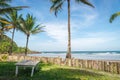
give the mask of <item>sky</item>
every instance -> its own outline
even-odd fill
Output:
[[[120,17],[118,17],[112,22],[114,23],[109,23],[109,19],[112,14],[116,12],[120,11],[120,0],[89,0],[89,2],[93,4],[95,7],[96,8],[92,8],[88,6],[81,3],[79,4],[77,4],[73,1],[75,0],[71,0],[71,40],[72,51],[105,51],[120,50]],[[50,11],[51,4],[49,0],[12,0],[14,1],[10,4],[13,6],[29,6],[29,8],[19,11],[20,15],[22,13],[24,17],[25,17],[27,13],[29,13],[35,17],[36,17],[36,25],[39,24],[40,24],[47,27],[44,27],[45,32],[30,36],[29,45],[29,49],[37,51],[66,51],[67,49],[67,39],[68,35],[67,30],[67,5],[68,4],[64,3],[62,10],[59,12],[57,17],[52,13]],[[24,47],[26,43],[26,35],[18,31],[16,31],[15,36],[15,42],[20,46]],[[8,32],[7,35],[11,37],[11,33]]]

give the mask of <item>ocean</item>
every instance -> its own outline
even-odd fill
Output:
[[[80,59],[95,60],[120,60],[120,51],[72,51],[72,58]],[[66,56],[66,51],[43,51],[43,52],[36,54],[28,54],[28,56],[33,56],[48,57],[58,57],[65,58]]]

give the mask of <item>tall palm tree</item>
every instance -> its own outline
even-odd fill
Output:
[[[7,24],[7,28],[13,28],[12,34],[12,38],[11,43],[9,50],[9,55],[13,54],[12,53],[13,42],[14,38],[15,30],[18,26],[19,22],[18,24],[18,21],[22,15],[18,15],[18,12],[15,10],[14,10],[8,14],[5,14],[5,18],[0,18],[0,22],[6,23]]]
[[[11,7],[9,3],[13,0],[0,0],[0,14],[3,14],[11,12],[14,10],[21,10],[23,8],[28,8],[28,6],[23,6]]]
[[[59,10],[60,11],[62,9],[62,5],[66,2],[64,1],[67,1],[68,7],[67,5],[68,11],[68,49],[67,53],[66,58],[71,58],[71,36],[70,23],[70,6],[71,0],[49,0],[52,2],[52,7],[51,5],[50,11],[54,12],[56,17]],[[89,4],[88,0],[73,0],[77,3],[81,3],[85,4],[94,8],[94,7],[90,2]]]
[[[21,17],[20,21],[18,22],[20,22],[19,29],[20,31],[24,33],[27,37],[26,46],[25,53],[25,57],[27,55],[28,45],[29,38],[31,34],[36,34],[44,31],[42,29],[44,26],[39,25],[35,26],[35,22],[36,18],[29,14],[27,14],[26,19],[25,19]]]
[[[113,14],[112,15],[109,20],[110,23],[112,23],[112,22],[116,17],[120,16],[120,12],[117,12]]]

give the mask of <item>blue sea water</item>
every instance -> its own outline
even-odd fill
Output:
[[[80,59],[95,60],[120,60],[120,51],[72,51],[72,57],[75,58]],[[48,57],[58,57],[65,58],[67,52],[63,51],[44,51],[40,54],[28,54],[29,56],[33,56]]]

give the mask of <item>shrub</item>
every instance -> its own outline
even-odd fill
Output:
[[[6,54],[2,54],[1,57],[1,61],[6,61],[8,59],[8,55]]]

